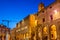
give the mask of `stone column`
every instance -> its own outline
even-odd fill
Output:
[[[51,27],[50,29],[51,25],[49,25],[49,40],[51,40]]]
[[[56,30],[57,34],[57,40],[60,40],[60,28],[59,30],[60,26],[58,24],[56,28],[57,32]]]
[[[49,25],[47,26],[48,28],[48,40],[50,40],[50,32]]]
[[[40,40],[43,40],[43,28],[42,23],[40,26],[39,24],[40,32]]]

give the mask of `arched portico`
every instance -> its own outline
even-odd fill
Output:
[[[43,40],[48,40],[48,27],[46,26],[44,27],[43,28]]]
[[[55,26],[54,24],[50,26],[50,36],[51,40],[57,40],[57,29],[56,24]]]

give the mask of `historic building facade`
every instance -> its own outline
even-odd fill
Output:
[[[13,28],[11,31],[11,40],[31,40],[32,36],[30,36],[34,34],[35,36],[35,29],[34,31],[36,25],[37,26],[36,22],[37,24],[37,19],[36,14],[32,14],[30,15],[29,15],[21,21],[20,22],[16,24],[16,28]],[[33,28],[34,28],[34,29],[33,30]],[[33,39],[32,38],[32,40],[33,40]]]
[[[10,40],[10,28],[8,28],[4,25],[0,25],[0,40]]]
[[[41,3],[38,7],[38,12],[36,14],[32,14],[28,15],[28,16],[18,23],[17,22],[15,33],[16,40],[60,40],[60,30],[59,32],[60,28],[60,0],[56,0],[55,2],[46,7],[45,8],[43,3]]]
[[[59,29],[60,29],[60,21],[59,21],[60,20],[60,0],[56,0],[55,2],[48,6],[48,7],[44,8],[43,4],[41,4],[42,7],[40,8],[41,10],[38,12],[38,25],[37,26],[38,27],[38,35],[39,37],[38,38],[42,40],[60,40],[60,32],[59,32]],[[40,36],[39,35],[40,35]]]

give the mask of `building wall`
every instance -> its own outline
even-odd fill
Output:
[[[29,17],[26,17],[26,18],[19,22],[18,25],[20,25],[20,27],[16,27],[16,36],[17,40],[22,40],[27,39],[28,33],[29,35],[29,29],[28,31],[29,27],[28,28],[29,24]],[[19,36],[18,37],[18,35],[19,35]]]
[[[31,40],[60,40],[60,31],[59,33],[60,27],[60,2],[58,1],[55,2],[47,7],[45,8],[43,4],[42,4],[37,8],[39,8],[37,13],[35,14],[31,14],[25,18],[17,24],[15,34],[16,32],[15,38],[16,36],[16,40],[21,40],[22,38],[22,40],[26,39]],[[41,8],[41,9],[40,10],[40,8]],[[13,33],[14,35],[14,32]]]
[[[36,14],[32,15],[30,15],[23,20],[17,24],[16,31],[16,39],[20,40],[21,39],[29,39],[27,40],[31,39],[31,32],[36,31],[32,28],[36,28],[34,27],[37,26],[37,21],[36,17],[37,19]],[[17,26],[21,25],[20,26],[20,27]],[[35,33],[34,32],[34,34],[35,34]],[[19,36],[18,37],[18,35],[19,35]]]
[[[0,40],[6,40],[7,32],[10,36],[10,29],[8,28],[4,25],[0,25]],[[10,38],[7,39],[10,40]],[[8,35],[8,37],[9,37],[9,36]]]
[[[42,37],[40,37],[42,40],[44,40],[44,39],[52,40],[52,39],[55,40],[57,39],[60,40],[60,37],[59,37],[60,34],[59,33],[60,33],[58,30],[59,26],[58,26],[59,25],[58,22],[60,23],[58,20],[60,20],[60,16],[59,15],[60,15],[60,7],[59,6],[60,6],[60,3],[59,2],[56,2],[52,4],[46,8],[42,10],[41,12],[38,13],[38,25],[40,25],[42,29],[41,32],[42,32]],[[51,28],[51,27],[53,27]],[[54,28],[56,28],[54,29]],[[46,30],[46,29],[48,29]],[[45,31],[47,31],[45,32]],[[43,11],[44,11],[44,12]],[[56,27],[55,26],[56,26]],[[55,29],[56,29],[56,30]],[[47,33],[46,33],[47,32]],[[57,37],[57,38],[56,37]]]

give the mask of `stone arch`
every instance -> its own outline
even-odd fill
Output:
[[[50,32],[51,36],[50,36],[52,40],[56,40],[57,38],[57,32],[56,27],[58,27],[54,24],[50,26]]]
[[[43,33],[47,33],[47,29],[48,30],[46,26],[43,28]]]
[[[43,40],[48,40],[48,26],[47,25],[43,27]]]

